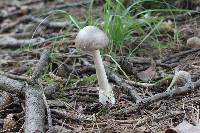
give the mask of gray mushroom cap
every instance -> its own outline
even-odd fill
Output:
[[[76,37],[75,42],[75,46],[80,49],[84,51],[93,51],[107,46],[109,42],[109,40],[106,34],[101,30],[95,26],[87,26],[85,27],[79,31],[79,32]]]

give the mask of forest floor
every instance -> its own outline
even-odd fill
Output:
[[[170,27],[164,28],[159,25],[159,31],[148,36],[148,26],[142,26],[143,34],[138,30],[133,31],[130,35],[136,37],[131,40],[126,40],[121,48],[114,45],[111,51],[110,47],[102,51],[102,55],[106,69],[109,81],[113,88],[116,100],[116,104],[112,106],[110,105],[105,106],[98,102],[98,83],[93,61],[91,56],[76,49],[74,45],[74,40],[78,31],[74,24],[61,13],[51,12],[56,9],[58,12],[65,11],[83,21],[88,12],[89,2],[85,0],[60,0],[56,1],[40,0],[29,0],[25,1],[15,0],[5,0],[0,2],[0,75],[22,82],[28,82],[44,49],[51,49],[49,61],[43,73],[38,76],[38,82],[42,87],[54,82],[59,83],[59,89],[51,95],[47,97],[47,102],[50,108],[53,125],[63,130],[59,132],[121,132],[148,133],[164,133],[167,129],[175,127],[184,120],[194,125],[199,122],[200,86],[199,78],[200,72],[200,45],[193,45],[189,46],[186,44],[188,39],[195,36],[199,38],[199,25],[200,19],[198,13],[165,14],[163,23]],[[0,132],[22,132],[25,119],[25,98],[14,93],[1,89],[1,78],[0,80]],[[172,87],[170,91],[166,91],[172,80],[176,70],[189,72],[193,86],[180,85],[176,83]],[[97,19],[102,19],[103,11],[103,1],[99,0],[94,3],[93,13]],[[197,10],[198,5],[192,5],[191,9]],[[138,47],[130,56],[130,50],[136,49],[137,45]],[[154,16],[164,15],[159,13]],[[169,20],[173,23],[168,25]],[[143,41],[146,36],[148,38]]]

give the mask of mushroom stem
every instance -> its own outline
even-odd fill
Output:
[[[109,85],[105,70],[102,59],[100,53],[100,51],[98,50],[94,50],[93,53],[94,63],[96,67],[96,74],[98,79],[99,89],[99,100],[102,104],[106,104],[108,102],[112,104],[115,104],[115,100],[113,92],[111,86]]]
[[[102,59],[100,53],[100,51],[99,50],[95,50],[93,55],[94,59],[94,63],[96,67],[96,72],[98,80],[98,83],[100,87],[104,90],[106,90],[107,87],[108,89],[109,83],[108,85],[108,81],[105,70]]]

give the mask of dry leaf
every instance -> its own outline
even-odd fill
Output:
[[[156,76],[155,62],[152,61],[151,66],[144,71],[141,72],[137,74],[137,76],[140,80],[145,81],[149,81],[155,78]]]

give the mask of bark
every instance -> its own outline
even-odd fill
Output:
[[[44,69],[45,69],[46,64],[48,63],[48,59],[50,52],[50,50],[45,49],[41,55],[39,62],[37,63],[34,71],[31,78],[33,82],[36,82],[36,80]]]
[[[45,128],[45,105],[43,100],[43,96],[42,95],[43,91],[41,91],[41,89],[39,86],[35,88],[27,88],[27,90],[25,96],[26,100],[25,105],[26,106],[25,111],[25,125],[24,129],[25,133],[44,133],[45,131],[44,126]]]
[[[25,92],[25,83],[22,83],[12,79],[8,78],[4,76],[0,75],[0,90],[6,91],[12,93],[20,93]]]

